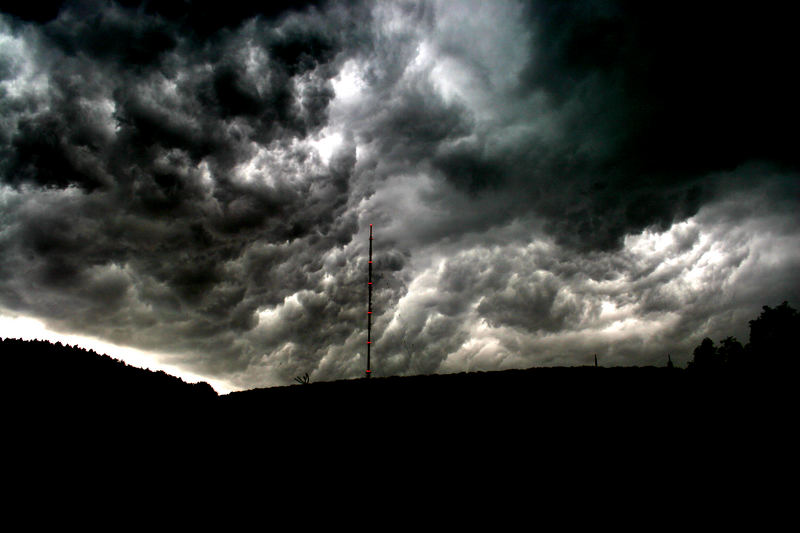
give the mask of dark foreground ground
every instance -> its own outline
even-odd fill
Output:
[[[791,418],[787,411],[791,405],[792,388],[785,376],[740,373],[719,375],[697,374],[681,369],[646,367],[609,368],[575,367],[567,368],[540,368],[494,372],[342,381],[239,392],[220,397],[217,407],[222,424],[241,425],[241,420],[252,420],[281,434],[316,426],[334,434],[339,430],[386,435],[401,439],[410,434],[438,435],[466,442],[490,441],[495,437],[513,442],[544,443],[563,439],[565,446],[583,446],[588,451],[616,438],[661,439],[663,443],[697,440],[705,437],[730,441],[781,429]]]
[[[161,427],[165,432],[206,431],[210,434],[246,434],[275,441],[310,431],[391,433],[399,431],[412,432],[480,431],[491,428],[503,432],[549,426],[567,430],[586,428],[628,431],[667,428],[686,431],[706,431],[715,425],[744,427],[784,416],[792,410],[796,387],[793,373],[774,371],[701,372],[675,368],[637,367],[565,367],[423,376],[358,379],[251,390],[219,396],[206,383],[190,384],[167,374],[132,367],[109,357],[73,347],[5,339],[1,343],[4,374],[4,403],[7,419],[112,428],[118,426]]]
[[[435,508],[455,494],[460,517],[488,498],[523,509],[535,504],[534,493],[558,494],[561,501],[588,503],[600,495],[615,500],[622,494],[659,505],[662,497],[700,501],[711,493],[745,499],[771,485],[771,477],[788,477],[794,452],[796,417],[794,376],[778,372],[711,374],[664,368],[541,368],[495,372],[343,381],[253,390],[218,396],[208,386],[187,384],[172,376],[135,369],[106,357],[73,348],[3,342],[3,427],[5,481],[22,501],[37,503],[42,494],[68,495],[86,503],[85,490],[103,501],[131,493],[146,506],[180,504],[196,515],[212,508],[197,504],[209,494],[247,494],[251,512],[287,513],[265,494],[277,492],[301,507],[310,498],[347,500],[336,511],[352,517],[367,502],[373,515],[419,505]]]
[[[140,383],[95,375],[90,383],[78,383],[61,374],[44,387],[17,385],[5,388],[6,421],[57,429],[58,438],[97,432],[102,438],[120,432],[134,436],[172,437],[204,440],[236,438],[275,445],[284,442],[336,442],[361,436],[369,440],[390,439],[394,442],[437,437],[475,442],[493,438],[545,442],[572,435],[589,447],[601,445],[606,438],[621,435],[681,440],[728,435],[766,433],[792,420],[793,384],[782,375],[703,375],[680,369],[645,367],[606,368],[564,367],[478,373],[350,380],[251,390],[218,396],[205,387],[145,380]],[[165,382],[168,376],[156,376]]]

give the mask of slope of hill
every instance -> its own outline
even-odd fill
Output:
[[[89,405],[129,404],[136,405],[148,405],[167,402],[206,402],[215,400],[217,395],[211,386],[204,382],[190,384],[162,371],[156,372],[128,365],[121,361],[79,347],[41,341],[26,341],[15,339],[1,339],[0,344],[0,355],[6,378],[5,391],[12,394],[17,401],[30,406],[42,402],[61,404],[79,402]]]
[[[737,373],[708,373],[672,368],[639,367],[611,368],[593,367],[545,368],[479,373],[347,380],[243,391],[218,397],[208,384],[189,384],[163,373],[138,369],[93,352],[41,342],[5,340],[0,343],[6,385],[3,400],[6,440],[23,456],[47,459],[47,465],[90,464],[118,468],[118,452],[135,461],[129,465],[188,465],[215,464],[223,473],[229,460],[240,469],[268,460],[271,467],[290,471],[294,465],[285,458],[354,469],[377,460],[385,464],[455,468],[453,460],[468,461],[471,456],[503,463],[507,457],[545,462],[549,456],[590,458],[603,455],[625,461],[630,469],[671,453],[713,454],[748,454],[752,443],[787,443],[792,376]]]
[[[564,423],[596,428],[637,424],[642,427],[695,425],[758,418],[782,404],[786,386],[776,386],[775,379],[743,372],[710,374],[674,368],[638,367],[598,368],[594,367],[544,368],[440,375],[346,380],[250,390],[218,396],[207,383],[189,384],[165,373],[140,369],[92,351],[47,342],[6,339],[0,342],[6,385],[3,392],[11,412],[41,413],[51,417],[101,417],[107,421],[120,416],[145,416],[196,423],[226,431],[272,432],[278,434],[297,430],[299,424],[335,430],[340,427],[404,428],[479,427],[510,427]]]

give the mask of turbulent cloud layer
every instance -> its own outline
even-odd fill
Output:
[[[787,18],[759,3],[759,9],[630,2],[277,2],[260,11],[206,2],[56,2],[41,10],[0,14],[0,313],[40,318],[52,327],[164,354],[174,364],[240,388],[282,384],[307,371],[317,380],[357,377],[363,372],[365,353],[366,247],[369,223],[375,224],[374,373],[384,375],[588,363],[596,352],[607,364],[646,364],[685,359],[703,335],[747,337],[746,324],[764,304],[800,301],[800,171],[792,134],[799,119]]]

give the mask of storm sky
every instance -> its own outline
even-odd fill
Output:
[[[145,1],[47,3],[0,14],[0,318],[34,318],[54,332],[72,333],[151,353],[156,360],[234,390],[287,384],[307,371],[314,381],[361,377],[365,367],[368,233],[374,223],[373,374],[379,376],[590,364],[596,352],[602,365],[664,365],[668,354],[682,365],[703,337],[748,339],[747,321],[756,317],[762,305],[800,304],[800,169],[794,20],[767,3],[578,1],[272,2],[260,11],[229,2]],[[17,337],[9,325],[0,336]]]

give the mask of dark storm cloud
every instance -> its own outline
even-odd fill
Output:
[[[774,11],[618,2],[274,2],[261,8],[214,2],[63,2],[40,13],[18,10],[0,16],[0,245],[0,305],[8,312],[37,316],[52,326],[163,353],[193,371],[230,380],[237,387],[287,383],[306,371],[323,380],[361,375],[364,353],[366,234],[369,222],[377,228],[374,332],[380,371],[384,374],[580,363],[594,351],[615,362],[657,362],[665,350],[688,351],[698,335],[718,334],[762,305],[784,300],[797,284],[791,247],[797,240],[797,159],[789,143],[797,115],[786,18]],[[755,287],[745,294],[731,279]]]
[[[124,63],[131,68],[138,68],[153,64],[165,53],[173,49],[177,43],[174,30],[164,21],[133,14],[126,10],[112,8],[97,12],[96,6],[75,4],[67,4],[60,17],[44,27],[44,35],[57,47],[69,56],[85,55],[102,62]]]
[[[208,0],[150,0],[143,2],[136,0],[120,0],[115,4],[167,20],[181,26],[183,30],[195,33],[202,37],[207,37],[222,29],[231,27],[256,16],[271,18],[284,15],[288,12],[300,10],[315,6],[324,6],[326,2],[310,0],[276,0],[256,6],[251,2],[232,1],[224,4]],[[56,18],[63,9],[72,9],[86,15],[92,15],[100,2],[88,0],[40,0],[35,4],[19,3],[9,6],[4,6],[3,11],[23,20],[44,23],[49,22]]]
[[[798,160],[788,140],[799,116],[796,100],[790,96],[800,88],[788,69],[791,32],[779,11],[742,4],[736,6],[713,2],[701,6],[670,2],[641,3],[591,2],[533,2],[528,11],[534,32],[530,62],[520,74],[521,90],[545,92],[564,113],[568,152],[581,142],[599,147],[573,169],[567,167],[563,155],[555,161],[563,179],[580,181],[590,199],[562,221],[552,223],[555,230],[563,233],[578,224],[578,239],[600,246],[616,241],[628,231],[635,231],[654,223],[665,229],[672,221],[695,213],[712,193],[701,180],[710,172],[733,169],[751,160],[764,160],[796,172]],[[593,234],[599,235],[599,241],[592,243]]]
[[[26,57],[9,57],[11,77],[23,77],[25,68],[46,73],[46,83],[38,91],[30,85],[3,98],[4,140],[3,180],[10,185],[4,205],[4,303],[13,310],[30,312],[69,328],[144,347],[207,354],[213,367],[246,366],[248,353],[235,338],[257,324],[256,310],[318,283],[324,252],[348,242],[355,228],[353,216],[343,213],[355,159],[354,147],[342,146],[326,166],[302,141],[327,123],[327,107],[334,94],[329,80],[338,71],[333,63],[345,48],[342,25],[330,27],[343,17],[357,17],[357,9],[346,9],[325,19],[294,10],[222,19],[218,27],[191,25],[195,10],[178,17],[162,15],[163,4],[153,3],[143,10],[117,4],[65,3],[56,18],[39,27],[15,24],[7,29],[26,46]],[[275,242],[281,256],[260,258],[252,247],[258,242]],[[201,44],[197,36],[211,33],[214,37]]]
[[[529,37],[526,62],[518,74],[518,83],[504,91],[494,86],[493,106],[512,108],[516,114],[508,123],[535,122],[546,113],[554,117],[546,138],[531,136],[509,146],[490,142],[492,133],[478,130],[478,141],[439,147],[432,163],[453,185],[471,191],[500,187],[512,192],[520,204],[532,205],[551,219],[548,228],[562,243],[584,249],[606,249],[620,246],[623,235],[655,224],[665,230],[672,222],[693,214],[714,195],[706,176],[713,171],[730,170],[749,161],[764,160],[785,170],[797,171],[797,158],[789,140],[799,113],[793,94],[800,88],[785,65],[791,64],[790,32],[779,13],[742,7],[707,5],[685,9],[673,3],[584,2],[533,2],[523,10]],[[440,53],[475,66],[475,48],[453,46],[451,42],[440,42]],[[547,103],[541,108],[532,101],[537,95]],[[511,212],[526,208],[519,204]]]

